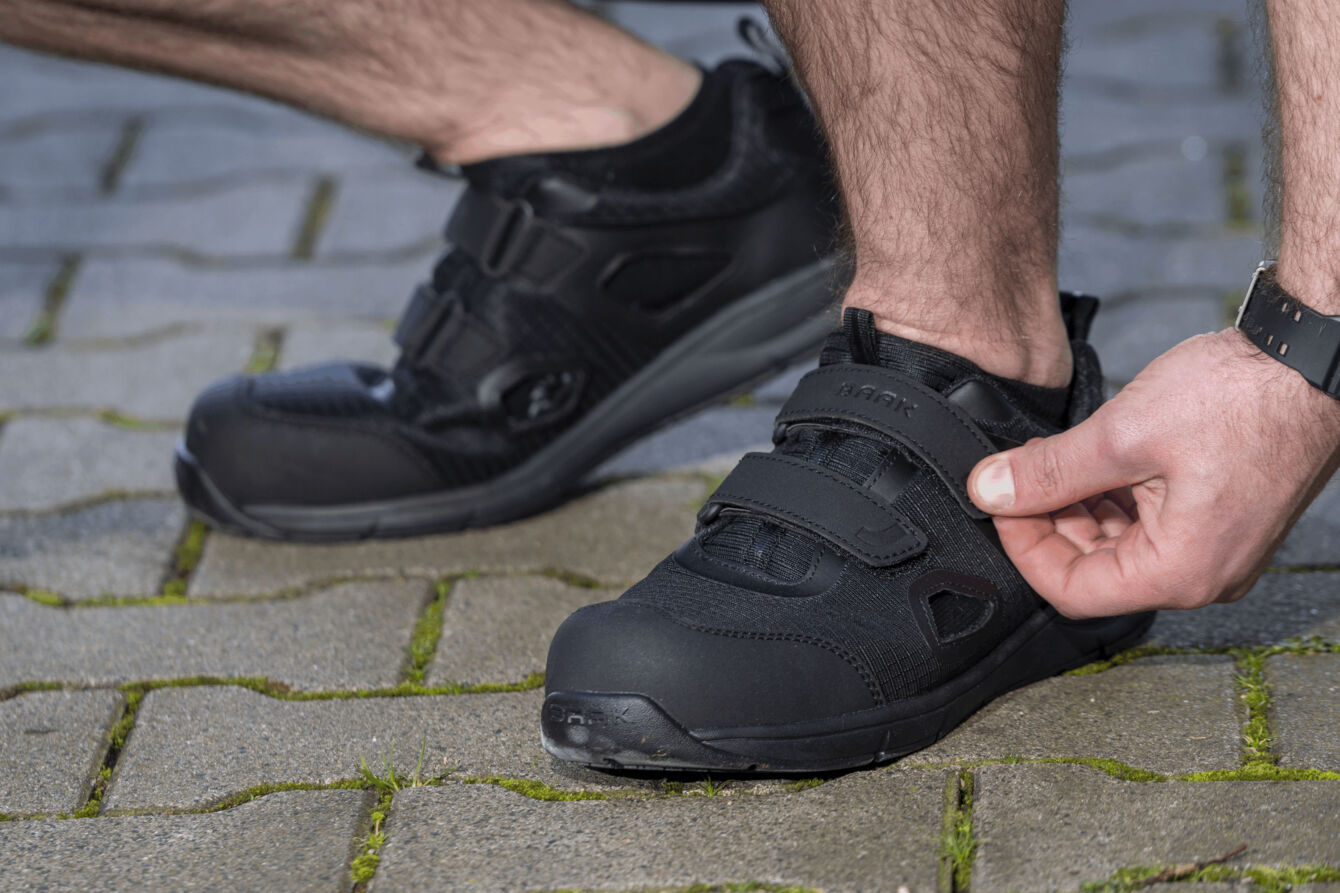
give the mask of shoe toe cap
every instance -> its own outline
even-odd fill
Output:
[[[438,478],[427,459],[398,433],[396,421],[369,392],[369,370],[342,363],[257,376],[236,376],[217,382],[198,396],[188,418],[183,446],[218,491],[236,505],[259,504],[324,505],[391,498],[433,490]]]
[[[836,649],[808,637],[731,631],[703,631],[684,626],[656,608],[624,600],[591,605],[570,616],[558,630],[551,645],[546,673],[546,691],[639,694],[652,700],[687,730],[756,725],[776,725],[841,715],[877,706],[872,682]]]

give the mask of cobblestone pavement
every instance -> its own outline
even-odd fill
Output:
[[[1307,514],[1245,602],[1160,619],[1147,646],[999,699],[934,748],[879,769],[799,782],[625,778],[559,766],[539,748],[536,721],[547,636],[572,608],[615,595],[691,532],[693,509],[738,452],[767,441],[771,418],[799,371],[650,438],[604,466],[587,495],[548,515],[492,531],[345,547],[298,547],[235,539],[189,523],[173,493],[168,454],[195,391],[222,374],[336,357],[388,358],[388,324],[432,258],[456,185],[412,170],[409,153],[263,102],[160,78],[0,50],[0,816],[0,888],[12,889],[517,890],[541,889],[1007,891],[1137,888],[1141,879],[1204,883],[1196,889],[1340,889],[1340,489],[1330,488]],[[1096,334],[1114,389],[1175,341],[1223,325],[1259,256],[1258,118],[1249,29],[1239,5],[1218,0],[1075,0],[1064,115],[1065,234],[1062,284],[1107,296]],[[712,58],[730,49],[733,11],[637,6],[613,12],[676,49]]]

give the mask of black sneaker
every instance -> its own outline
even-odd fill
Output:
[[[395,335],[403,355],[392,370],[345,363],[225,380],[199,396],[176,461],[179,489],[190,507],[225,529],[263,536],[305,540],[406,535],[500,523],[553,506],[602,460],[659,425],[741,389],[817,349],[828,329],[837,207],[822,142],[803,98],[787,80],[753,63],[731,62],[705,75],[701,92],[675,121],[643,139],[611,149],[510,157],[464,167],[469,186],[446,228],[452,249],[413,297]]]
[[[1123,649],[1142,637],[1152,613],[1086,622],[1066,621],[1031,590],[1002,552],[991,521],[970,502],[964,484],[975,463],[992,452],[1061,430],[1087,417],[1102,401],[1102,380],[1096,356],[1084,338],[1097,301],[1065,295],[1076,368],[1070,388],[1046,389],[995,377],[957,356],[875,331],[869,312],[848,309],[844,329],[829,338],[818,369],[806,375],[778,417],[773,453],[747,455],[703,508],[696,535],[619,599],[581,609],[564,622],[550,646],[542,720],[544,746],[557,757],[603,768],[783,773],[839,770],[894,758],[929,746],[989,700],[1006,691]]]

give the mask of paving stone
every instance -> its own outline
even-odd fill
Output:
[[[259,784],[283,782],[326,783],[358,777],[362,762],[384,776],[383,760],[392,760],[398,774],[411,777],[423,752],[423,779],[450,772],[449,780],[497,776],[538,781],[560,789],[600,791],[655,790],[661,783],[653,779],[623,777],[559,763],[542,750],[537,729],[544,692],[298,701],[281,700],[231,685],[157,690],[146,697],[105,799],[107,811],[202,808]],[[739,782],[740,793],[752,786]]]
[[[1281,766],[1340,770],[1340,655],[1332,654],[1275,655],[1266,662],[1266,678],[1272,696],[1271,713],[1273,749],[1279,753]]]
[[[1195,335],[1218,330],[1224,327],[1222,296],[1211,292],[1161,295],[1152,292],[1125,300],[1106,303],[1094,320],[1092,340],[1101,360],[1105,377],[1111,380],[1129,382],[1154,359],[1180,342]]]
[[[450,681],[468,683],[517,681],[544,670],[549,643],[557,627],[570,613],[586,605],[615,598],[621,593],[617,587],[596,589],[572,586],[546,577],[489,577],[460,580],[451,590],[444,615],[442,636],[427,676],[430,685]]]
[[[251,332],[235,330],[166,337],[148,344],[102,347],[53,345],[45,348],[0,350],[0,409],[107,408],[147,419],[183,419],[197,394],[216,379],[242,370],[253,352],[254,338]]]
[[[61,338],[132,337],[159,331],[168,326],[211,326],[224,322],[272,325],[314,320],[360,318],[370,320],[398,317],[415,285],[429,273],[423,259],[389,262],[290,264],[244,268],[194,268],[171,261],[139,258],[86,259],[72,285],[60,322]]]
[[[1280,643],[1293,638],[1314,637],[1340,641],[1340,600],[1335,596],[1340,589],[1340,573],[1267,573],[1244,598],[1231,604],[1214,604],[1190,611],[1160,611],[1147,642],[1152,644],[1179,647],[1249,647]]]
[[[0,813],[33,815],[72,812],[85,804],[109,742],[110,728],[121,715],[125,702],[123,694],[113,691],[47,691],[30,693],[0,702]]]
[[[95,195],[101,187],[104,167],[111,158],[121,137],[121,128],[112,125],[76,132],[32,132],[0,139],[0,196],[7,200],[27,203],[58,198],[62,195]]]
[[[1247,234],[1191,235],[1176,238],[1158,234],[1135,236],[1078,224],[1065,228],[1060,254],[1060,280],[1062,288],[1083,291],[1103,297],[1154,292],[1204,293],[1222,300],[1229,295],[1244,292],[1251,275],[1263,254],[1259,237]]]
[[[86,418],[50,419],[21,417],[6,424],[0,434],[0,510],[44,510],[114,491],[153,491],[168,492],[174,489],[171,460],[177,432],[127,430]]]
[[[138,249],[166,253],[185,251],[211,258],[286,256],[292,246],[311,191],[309,184],[296,182],[245,185],[204,196],[165,196],[142,198],[113,196],[102,200],[0,206],[0,249],[38,250],[53,256],[93,248],[108,250]]]
[[[348,177],[341,180],[325,225],[318,242],[318,255],[377,252],[402,252],[425,256],[439,250],[442,229],[464,187],[462,181],[433,175],[412,169],[376,176]]]
[[[363,832],[372,797],[364,791],[343,791],[295,791],[272,794],[232,809],[206,814],[15,822],[0,824],[0,864],[6,865],[6,884],[16,889],[50,891],[100,891],[134,893],[145,890],[282,890],[294,893],[348,891],[352,841]]]
[[[695,512],[706,494],[703,482],[666,477],[614,484],[534,518],[485,530],[401,540],[372,541],[337,546],[284,544],[220,535],[210,537],[189,592],[196,597],[261,594],[347,575],[441,576],[467,572],[563,570],[613,584],[635,582],[692,534]]]
[[[393,171],[409,166],[413,160],[409,150],[335,125],[315,120],[310,127],[295,131],[287,128],[239,128],[226,121],[179,124],[167,118],[147,130],[141,138],[120,182],[123,189],[167,186],[205,188],[256,179],[299,178],[308,183],[311,176]]]
[[[339,360],[356,361],[386,367],[393,366],[399,352],[386,325],[372,322],[331,320],[295,324],[287,329],[280,354],[280,368],[287,369]]]
[[[1067,174],[1063,179],[1061,202],[1065,219],[1117,219],[1144,224],[1174,224],[1212,226],[1225,223],[1228,202],[1223,187],[1223,159],[1213,154],[1192,162],[1179,154],[1176,158],[1157,157],[1134,160],[1110,170]]]
[[[1167,774],[1239,767],[1241,720],[1232,662],[1226,658],[1196,656],[1147,659],[1092,675],[1055,677],[1008,694],[985,707],[942,741],[900,761],[899,766],[1017,757],[1071,756],[1104,758]]]
[[[777,410],[776,406],[721,406],[707,409],[639,441],[603,464],[592,475],[593,481],[632,475],[642,475],[692,466],[727,452],[741,452],[746,449],[769,443]]]
[[[681,887],[696,883],[763,882],[819,888],[829,891],[908,889],[916,892],[935,890],[943,781],[939,773],[908,775],[876,772],[853,775],[796,794],[753,798],[673,798],[647,801],[541,802],[492,786],[450,786],[406,790],[396,794],[381,863],[371,890],[450,889],[504,890],[578,888],[616,889]]]
[[[1147,783],[1122,781],[1084,767],[1057,765],[987,766],[978,770],[974,792],[974,819],[978,846],[971,880],[977,892],[1074,889],[1084,882],[1104,880],[1120,867],[1181,864],[1213,858],[1246,844],[1249,850],[1236,864],[1262,866],[1334,863],[1340,855],[1340,803],[1334,782],[1269,782]]]
[[[1336,565],[1340,560],[1340,474],[1333,478],[1305,511],[1271,561],[1276,566],[1317,565]]]
[[[145,500],[117,500],[59,514],[0,516],[0,584],[19,588],[28,587],[55,592],[68,599],[83,600],[105,595],[142,597],[156,594],[167,572],[172,551],[186,524],[186,511],[177,498]]]
[[[0,596],[0,688],[29,680],[105,685],[137,680],[191,677],[262,677],[300,689],[324,690],[395,685],[414,622],[427,594],[424,583],[366,582],[344,584],[304,597],[257,603],[57,609],[44,606],[20,596]]]
[[[49,261],[28,263],[6,262],[0,265],[0,345],[21,338],[34,321],[41,306],[45,290],[60,268],[58,263]]]

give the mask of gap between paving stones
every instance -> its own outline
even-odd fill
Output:
[[[1224,863],[1201,862],[1188,864],[1167,866],[1136,866],[1117,870],[1107,880],[1083,883],[1080,888],[1081,893],[1128,893],[1148,888],[1153,884],[1191,884],[1250,880],[1253,893],[1286,893],[1300,884],[1340,881],[1340,866],[1313,865],[1303,866],[1265,867],[1259,866],[1237,867]],[[1234,859],[1249,855],[1249,850],[1233,855]]]

